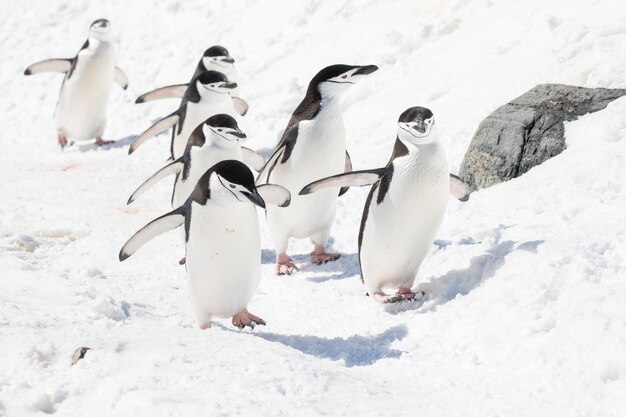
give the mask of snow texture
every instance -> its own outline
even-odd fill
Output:
[[[129,157],[126,148],[137,134],[176,107],[175,100],[136,105],[133,98],[153,88],[188,80],[202,51],[215,43],[226,46],[237,61],[242,95],[251,107],[240,125],[250,138],[246,146],[269,154],[312,76],[328,63],[377,64],[381,69],[353,91],[345,118],[348,146],[355,170],[383,166],[392,150],[397,116],[409,106],[422,105],[432,109],[454,173],[480,121],[498,107],[540,83],[560,83],[590,87],[626,88],[626,9],[621,1],[572,0],[534,1],[495,0],[291,1],[162,0],[89,2],[36,0],[3,4],[0,114],[2,118],[0,177],[0,415],[125,416],[620,416],[626,415],[626,191],[626,98],[615,100],[606,109],[565,125],[567,150],[519,178],[474,193],[466,204],[451,200],[436,241],[419,274],[417,287],[428,291],[424,301],[384,307],[368,298],[358,276],[357,231],[367,189],[353,189],[340,199],[331,242],[344,256],[337,262],[319,266],[308,264],[309,242],[293,241],[291,248],[301,272],[291,277],[274,277],[274,256],[262,212],[262,281],[249,307],[269,324],[253,331],[237,331],[228,320],[218,320],[211,330],[200,331],[192,316],[183,267],[177,264],[183,253],[179,232],[158,237],[122,264],[116,258],[121,245],[139,228],[168,209],[170,186],[165,180],[131,206],[124,205],[132,190],[163,164],[168,155],[168,134],[159,135]],[[105,138],[118,140],[112,147],[74,146],[63,153],[57,148],[52,116],[61,79],[57,73],[23,77],[23,69],[39,59],[73,56],[83,42],[91,20],[108,17],[119,40],[118,65],[129,75],[129,89],[112,92]],[[72,367],[72,353],[81,346],[92,348]]]

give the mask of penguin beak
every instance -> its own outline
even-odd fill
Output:
[[[413,127],[413,129],[422,134],[426,132],[426,125],[424,121],[418,121]]]
[[[265,209],[266,206],[264,200],[258,193],[256,189],[251,193],[247,192],[241,192],[242,196],[243,195],[247,198],[254,204],[264,209]]]
[[[234,130],[230,132],[229,133],[229,134],[236,137],[240,139],[244,139],[247,138],[246,134],[240,130]]]
[[[228,56],[226,57],[221,58],[221,61],[224,62],[232,64],[236,61],[232,58],[233,57]]]
[[[222,85],[221,87],[227,89],[234,89],[238,87],[237,83],[233,83],[235,82],[231,83],[227,83]]]
[[[367,75],[372,73],[378,70],[378,67],[375,65],[369,65],[365,66],[361,66],[353,75]]]

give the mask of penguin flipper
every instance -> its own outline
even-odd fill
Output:
[[[182,206],[156,219],[149,223],[137,232],[124,244],[119,253],[119,260],[123,261],[133,254],[142,246],[153,238],[170,230],[180,226],[185,222],[186,210],[185,206]]]
[[[249,109],[249,107],[248,103],[244,100],[238,97],[232,97],[232,101],[235,111],[242,116],[246,115]]]
[[[274,204],[280,207],[285,207],[289,206],[291,199],[291,195],[288,189],[282,186],[274,184],[264,184],[257,187],[258,192],[266,203]]]
[[[463,202],[468,202],[471,191],[470,186],[466,183],[459,177],[453,174],[450,174],[450,194],[459,200]]]
[[[114,76],[114,80],[119,86],[125,90],[127,89],[129,83],[128,78],[124,72],[120,68],[116,66]]]
[[[348,152],[346,150],[345,170],[344,172],[352,172],[352,165],[350,156]],[[349,189],[349,187],[342,187],[340,190],[338,195],[341,196],[346,193]]]
[[[45,72],[52,72],[65,73],[69,71],[72,67],[73,59],[48,59],[41,61],[37,62],[31,65],[24,71],[24,75],[31,75],[40,73]]]
[[[257,153],[251,149],[246,147],[242,147],[242,162],[251,167],[257,172],[262,170],[265,164],[265,160],[262,155]]]
[[[161,132],[166,130],[175,125],[178,121],[180,117],[178,110],[163,118],[159,120],[153,125],[138,136],[129,147],[129,154],[131,154],[141,145],[147,140]]]
[[[187,90],[188,84],[180,84],[176,85],[172,85],[159,88],[146,93],[138,97],[135,102],[138,104],[156,100],[172,98],[182,98]]]
[[[273,154],[267,161],[265,165],[258,175],[256,183],[258,184],[263,182],[267,183],[269,182],[271,173],[278,163],[284,164],[288,161],[295,146],[298,134],[298,124],[285,131],[282,138]]]
[[[385,173],[387,168],[380,168],[376,169],[356,171],[335,175],[318,180],[307,185],[299,192],[299,195],[305,195],[331,188],[357,186],[365,186],[375,184]]]
[[[168,164],[162,168],[150,177],[139,186],[133,193],[127,201],[127,206],[133,202],[147,190],[162,179],[168,176],[173,174],[177,174],[181,172],[184,166],[184,157],[181,157]]]

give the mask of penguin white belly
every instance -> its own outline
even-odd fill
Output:
[[[314,121],[300,122],[296,144],[288,161],[284,164],[279,164],[271,174],[269,182],[286,187],[290,192],[292,197],[290,205],[285,208],[279,208],[268,205],[267,212],[268,220],[275,233],[290,237],[303,238],[330,229],[335,216],[336,204],[338,193],[337,189],[327,190],[303,196],[299,195],[299,191],[306,185],[321,178],[345,172],[345,139],[343,122],[341,116],[331,118],[320,116]]]
[[[225,94],[218,100],[212,100],[206,103],[202,102],[198,103],[188,102],[182,129],[178,134],[178,124],[174,127],[175,131],[173,141],[173,157],[176,159],[183,155],[189,138],[194,129],[204,122],[211,116],[223,113],[235,117],[232,101],[229,95]]]
[[[200,149],[193,147],[191,149],[191,159],[189,173],[186,179],[182,179],[182,173],[179,175],[175,185],[173,204],[174,208],[179,207],[184,204],[187,199],[191,194],[199,179],[207,170],[217,163],[224,160],[242,160],[242,154],[241,147],[238,145],[227,148],[212,146],[206,144]],[[206,146],[211,146],[205,149]]]
[[[106,112],[109,96],[114,82],[115,60],[115,53],[112,46],[101,45],[94,51],[88,49],[81,51],[75,68],[70,78],[64,81],[55,113],[55,121],[58,129],[67,137],[74,140],[87,140],[102,136],[106,123]]]
[[[412,288],[416,275],[422,262],[427,255],[435,238],[447,206],[449,183],[447,164],[443,158],[425,161],[420,159],[399,169],[395,169],[387,195],[379,206],[376,202],[378,188],[375,192],[370,205],[359,254],[363,279],[370,293],[376,293],[385,288]]]
[[[260,237],[256,210],[251,204],[246,203],[224,206],[209,203],[206,207],[192,202],[191,211],[191,225],[187,244],[186,265],[192,301],[197,313],[224,318],[231,317],[245,308],[256,290],[260,281],[261,259]]]

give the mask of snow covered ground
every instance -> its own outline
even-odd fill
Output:
[[[456,172],[475,129],[485,115],[539,83],[554,82],[594,87],[626,87],[626,9],[621,1],[586,0],[522,1],[505,0],[233,1],[174,0],[89,2],[32,0],[26,4],[4,4],[1,27],[0,112],[2,116],[0,178],[0,415],[127,416],[621,416],[626,415],[626,173],[626,98],[615,101],[605,110],[566,125],[568,150],[520,178],[473,194],[468,203],[450,202],[444,223],[418,278],[430,297],[424,302],[383,308],[367,297],[358,277],[357,231],[366,189],[354,189],[340,199],[332,242],[345,255],[340,261],[319,267],[308,264],[308,242],[291,244],[301,271],[293,277],[273,276],[273,253],[263,220],[263,280],[249,307],[269,324],[252,332],[236,330],[224,319],[209,331],[199,331],[191,315],[184,270],[177,262],[184,251],[177,233],[161,236],[121,265],[116,258],[121,246],[137,228],[169,209],[166,180],[129,208],[124,203],[132,190],[165,162],[167,134],[151,141],[129,157],[126,150],[133,137],[176,106],[175,101],[133,105],[134,97],[157,86],[188,80],[203,49],[214,44],[224,44],[237,60],[243,97],[250,102],[250,112],[240,124],[250,138],[247,146],[269,152],[315,72],[331,63],[377,64],[381,69],[353,94],[354,104],[345,115],[348,147],[356,168],[381,166],[389,158],[398,114],[411,105],[431,107],[447,150],[452,173]],[[119,64],[130,77],[129,90],[113,92],[106,137],[119,142],[102,150],[87,145],[61,153],[56,144],[52,115],[61,79],[58,75],[21,76],[26,65],[44,58],[73,56],[83,42],[91,20],[108,17],[119,37]],[[76,366],[70,367],[71,355],[80,345],[92,348]]]

